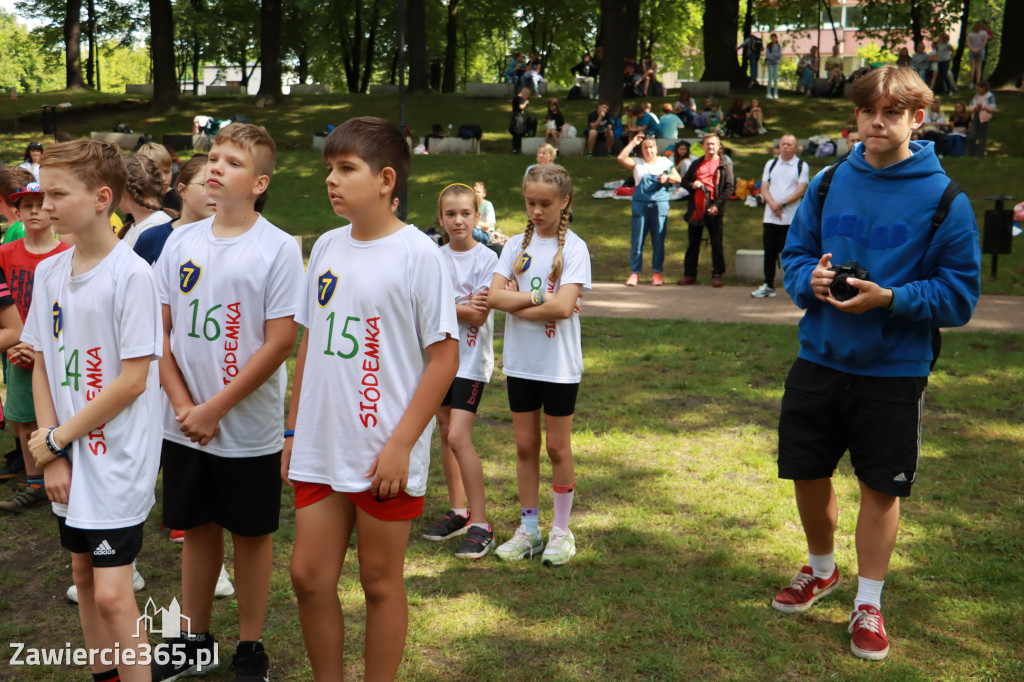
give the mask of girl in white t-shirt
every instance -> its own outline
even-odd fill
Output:
[[[441,193],[438,202],[438,219],[444,230],[442,251],[453,285],[459,329],[459,370],[436,414],[440,428],[442,460],[451,509],[422,536],[428,540],[439,541],[466,534],[455,554],[460,558],[480,558],[487,554],[493,542],[493,531],[486,518],[483,468],[471,439],[472,426],[485,387],[493,370],[493,315],[487,304],[487,293],[497,262],[496,254],[473,238],[473,228],[479,219],[477,194],[467,184],[448,185]]]
[[[526,232],[511,238],[504,248],[489,291],[488,305],[508,313],[505,329],[503,363],[516,437],[518,483],[521,508],[521,524],[512,539],[495,550],[500,559],[511,560],[532,557],[542,551],[545,565],[564,565],[576,552],[575,539],[568,526],[576,478],[571,448],[571,426],[583,368],[578,301],[581,294],[591,288],[590,256],[585,243],[568,228],[574,187],[567,171],[561,165],[547,164],[532,168],[522,182],[528,218]],[[546,447],[553,469],[554,509],[553,527],[546,548],[539,527],[538,499],[540,479],[541,407],[545,412]]]

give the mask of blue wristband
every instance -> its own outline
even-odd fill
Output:
[[[59,457],[69,459],[69,452],[66,447],[64,448],[58,448],[53,440],[53,432],[56,427],[50,427],[45,440],[45,441],[48,448],[55,457]]]
[[[296,431],[292,430],[285,430],[284,432],[284,436],[285,438],[294,437]]]

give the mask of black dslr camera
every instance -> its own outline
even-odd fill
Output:
[[[856,296],[861,290],[847,283],[847,279],[852,277],[861,280],[870,280],[870,275],[869,271],[861,267],[859,263],[855,261],[847,261],[841,265],[830,267],[829,270],[837,274],[830,285],[829,290],[832,297],[839,301],[846,301]]]

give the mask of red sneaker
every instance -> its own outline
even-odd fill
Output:
[[[887,657],[889,646],[887,635],[884,628],[884,622],[879,610],[874,606],[863,604],[852,612],[848,630],[852,634],[851,645],[851,651],[857,657],[868,660],[881,660]]]
[[[171,542],[180,543],[184,543],[185,534],[185,530],[179,530],[171,529],[169,538]]]
[[[659,273],[653,273],[652,278],[652,286],[662,286],[664,283],[662,275]]]
[[[722,287],[722,278],[718,275],[714,275],[712,279],[712,285],[714,288],[718,288]]]
[[[809,565],[804,565],[793,579],[789,587],[778,593],[772,601],[772,606],[779,611],[787,613],[801,613],[809,609],[816,601],[832,592],[838,585],[839,575],[837,566],[831,576],[827,579],[814,578],[813,571]]]
[[[692,276],[686,276],[682,279],[677,282],[678,285],[694,285],[696,282],[696,277]]]
[[[626,286],[637,286],[639,282],[639,275],[636,273],[632,273],[628,278],[625,283]]]

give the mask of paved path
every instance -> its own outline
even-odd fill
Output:
[[[688,319],[700,321],[741,322],[773,324],[797,324],[802,314],[781,287],[777,289],[778,295],[775,299],[752,299],[749,294],[757,286],[728,286],[716,289],[708,285],[678,286],[673,283],[658,288],[645,283],[637,287],[627,287],[618,282],[595,282],[592,291],[583,298],[583,316],[593,316],[656,319]],[[1024,297],[987,295],[981,297],[972,321],[963,329],[969,331],[988,331],[1024,333]]]

